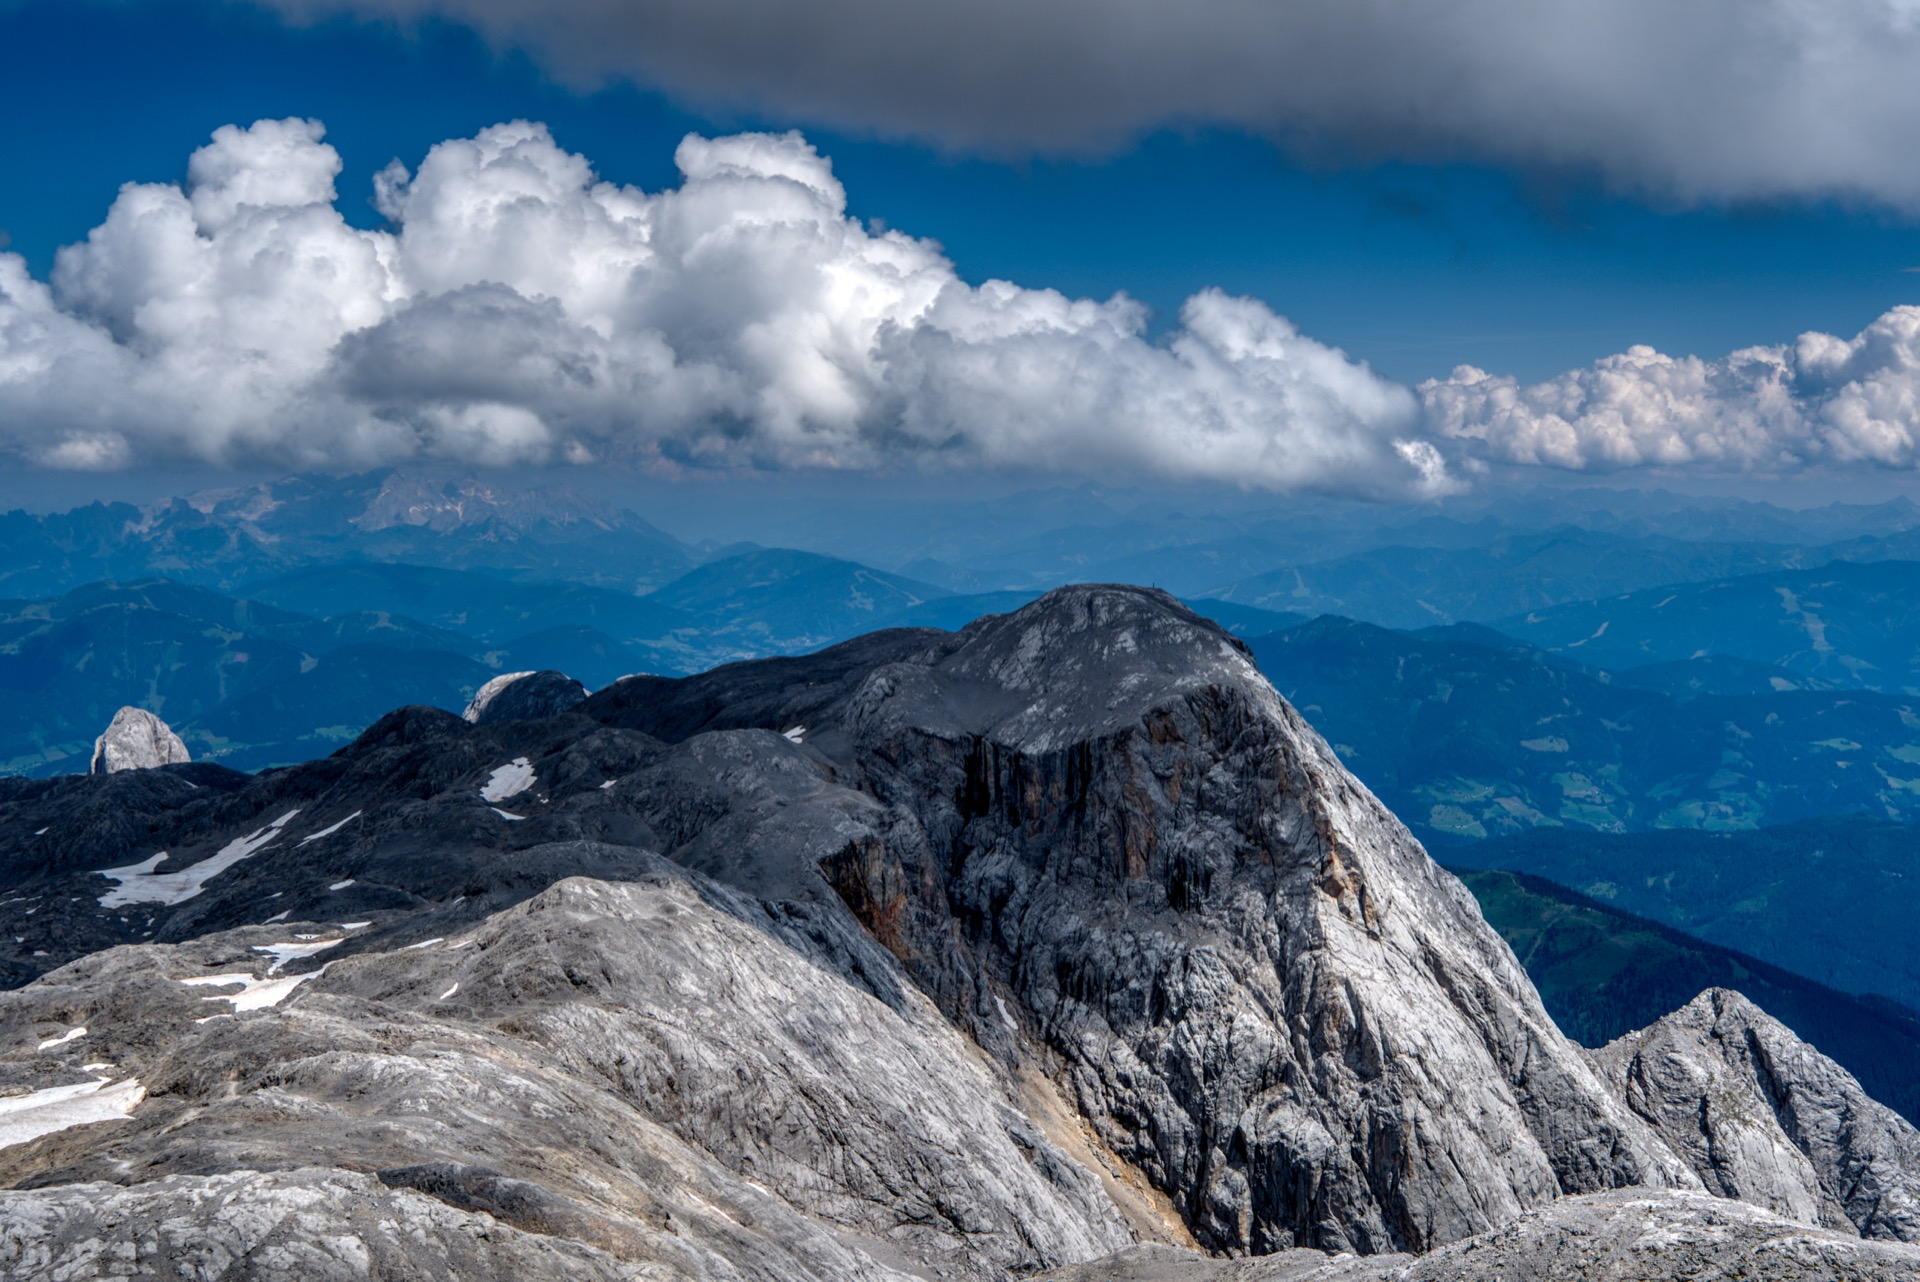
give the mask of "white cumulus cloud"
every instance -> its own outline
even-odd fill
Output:
[[[1904,306],[1888,311],[1851,340],[1821,333],[1805,333],[1791,344],[1743,349],[1719,360],[1668,357],[1645,345],[1530,386],[1468,366],[1420,386],[1429,430],[1454,451],[1505,462],[1600,470],[1655,466],[1688,466],[1736,472],[1793,470],[1808,465],[1920,466],[1920,307]]]
[[[18,255],[0,255],[0,447],[50,467],[112,468],[164,457],[342,467],[429,456],[486,464],[661,460],[699,466],[866,468],[912,465],[1117,473],[1394,494],[1448,487],[1439,453],[1414,435],[1419,410],[1413,394],[1297,331],[1262,303],[1207,291],[1188,300],[1171,335],[1149,342],[1144,310],[1123,295],[1097,302],[997,281],[965,283],[935,244],[858,222],[829,163],[796,134],[685,139],[677,153],[682,185],[656,194],[605,182],[536,123],[514,122],[433,147],[414,173],[394,164],[376,184],[389,230],[356,230],[334,208],[340,161],[316,121],[286,120],[223,128],[190,161],[186,185],[128,184],[87,240],[62,249],[49,282],[33,279]]]
[[[585,84],[616,76],[705,102],[998,152],[1112,146],[1151,128],[1213,124],[1378,154],[1583,168],[1622,186],[1693,200],[1852,195],[1920,209],[1920,4],[1913,0],[1154,0],[404,0],[255,0],[297,19],[345,13],[402,21],[441,18],[469,24],[499,44],[524,48],[561,76]]]

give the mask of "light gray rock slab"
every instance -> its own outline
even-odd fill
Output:
[[[464,1211],[413,1191],[389,1189],[374,1176],[334,1169],[305,1168],[265,1173],[240,1170],[207,1177],[174,1176],[128,1188],[95,1183],[0,1195],[0,1274],[13,1282],[196,1282],[217,1277],[225,1282],[433,1282],[443,1279],[514,1278],[534,1282],[627,1282],[649,1276],[646,1270],[570,1240],[516,1230],[483,1212]]]
[[[133,946],[93,956],[0,998],[0,1090],[83,1080],[84,1060],[140,1076],[150,1095],[125,1121],[64,1131],[0,1151],[0,1183],[37,1185],[137,1180],[315,1163],[376,1172],[390,1183],[676,1276],[889,1282],[904,1271],[927,1278],[993,1279],[1114,1250],[1133,1236],[1096,1176],[1020,1111],[993,1063],[910,989],[899,1011],[757,926],[708,902],[730,894],[683,871],[618,884],[571,878],[459,935],[330,960],[338,928],[286,927],[306,976],[267,1007],[239,1009],[240,984],[186,982],[249,972],[260,982],[284,952],[262,927],[176,946]],[[0,1226],[46,1245],[7,1193],[0,1193]],[[39,1050],[56,1023],[89,1020],[86,1038]]]

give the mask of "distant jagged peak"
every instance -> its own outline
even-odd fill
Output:
[[[551,717],[570,710],[586,700],[588,692],[580,682],[558,671],[543,670],[508,673],[490,679],[477,691],[462,715],[467,722],[478,725]]]
[[[90,770],[91,774],[110,774],[125,770],[144,769],[189,762],[191,757],[183,742],[165,722],[150,711],[127,705],[118,711],[103,734],[96,740]]]
[[[1920,1243],[1920,1132],[1895,1112],[1870,1098],[1852,1075],[1735,990],[1713,988],[1652,1024],[1590,1054],[1612,1087],[1694,1169],[1710,1192],[1750,1203],[1798,1221],[1858,1233],[1864,1237]]]
[[[362,512],[351,518],[351,524],[366,532],[409,526],[441,531],[495,522],[518,531],[543,521],[558,525],[587,522],[612,530],[634,522],[631,517],[579,491],[562,487],[523,488],[504,486],[472,476],[450,480],[395,472],[387,475]]]

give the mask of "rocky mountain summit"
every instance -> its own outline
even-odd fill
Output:
[[[1896,1205],[1916,1166],[1898,1139],[1864,1148],[1813,1121],[1868,1109],[1806,1056],[1769,1052],[1769,1070],[1821,1102],[1772,1116],[1825,1197],[1781,1198],[1779,1181],[1728,1180],[1675,1132],[1683,1094],[1636,1092],[1613,1047],[1591,1058],[1557,1031],[1521,968],[1475,906],[1258,673],[1239,642],[1156,591],[1082,586],[962,629],[877,632],[811,656],[737,664],[684,680],[630,677],[581,700],[546,674],[506,684],[469,719],[421,707],[395,711],[334,757],[249,777],[202,764],[0,785],[0,966],[0,1249],[6,1277],[546,1277],[995,1280],[1066,1268],[1061,1277],[1524,1277],[1665,1278],[1776,1260],[1782,1277],[1920,1278],[1920,1249],[1878,1240],[1912,1236]],[[1882,1191],[1870,1216],[1848,1176],[1864,1160]],[[1727,1082],[1754,1081],[1752,1065],[1719,1055]]]
[[[1668,1016],[1595,1052],[1593,1058],[1619,1093],[1693,1168],[1710,1192],[1760,1205],[1789,1218],[1871,1236],[1920,1243],[1920,1133],[1902,1117],[1867,1096],[1851,1076],[1739,994],[1715,988]]]
[[[191,758],[183,742],[164,721],[152,713],[137,707],[127,706],[121,708],[95,743],[90,770],[95,775],[188,762]]]

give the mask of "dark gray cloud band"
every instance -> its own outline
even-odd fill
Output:
[[[559,75],[583,83],[623,77],[701,102],[759,107],[786,117],[999,152],[1102,148],[1161,125],[1216,124],[1384,155],[1469,158],[1590,170],[1621,186],[1690,201],[1846,196],[1920,210],[1920,4],[1913,0],[1131,0],[443,0],[257,0],[297,20],[345,12],[404,21],[433,16],[470,24],[498,43],[527,49]]]

